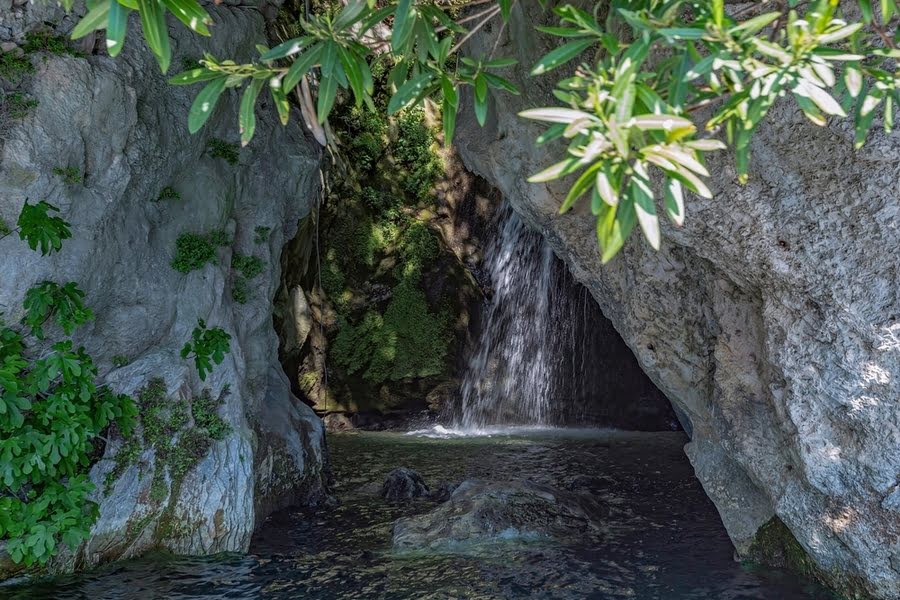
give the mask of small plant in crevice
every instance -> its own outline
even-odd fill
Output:
[[[155,450],[156,458],[150,492],[150,499],[160,503],[168,496],[176,496],[184,478],[207,453],[213,442],[223,440],[233,429],[218,413],[228,393],[228,385],[216,399],[208,388],[203,390],[200,395],[185,400],[179,397],[170,397],[167,393],[165,381],[158,377],[150,380],[138,394],[139,418],[140,428],[133,434],[127,437],[113,459],[114,467],[106,478],[106,492],[111,491],[112,486],[130,465],[136,464],[143,446]],[[169,482],[165,476],[167,469],[169,476]]]
[[[235,253],[232,258],[232,269],[238,273],[235,277],[232,287],[232,297],[234,301],[240,304],[246,304],[250,297],[251,292],[248,280],[252,279],[260,275],[265,269],[265,264],[263,260],[255,256],[247,256],[239,253]]]
[[[185,274],[202,268],[208,263],[214,263],[216,258],[216,248],[228,246],[233,242],[225,230],[218,229],[206,234],[186,233],[179,236],[176,241],[176,253],[171,265],[175,270]]]
[[[256,226],[255,231],[254,244],[260,245],[265,243],[269,240],[271,232],[271,228],[264,226]]]
[[[50,32],[31,32],[26,35],[24,44],[22,47],[25,53],[46,52],[56,55],[61,56],[84,57],[83,53],[69,46],[69,43],[66,37],[57,35]]]
[[[232,286],[232,299],[239,304],[246,304],[249,300],[251,294],[249,285],[245,278],[238,276],[234,280]]]
[[[170,186],[165,186],[161,191],[158,197],[155,201],[158,202],[169,200],[180,200],[181,196],[174,188]]]
[[[29,59],[23,56],[17,56],[11,52],[0,53],[0,78],[5,79],[13,83],[17,83],[26,75],[34,72],[35,68]]]
[[[55,175],[63,179],[66,184],[73,185],[84,183],[84,176],[76,167],[55,167],[52,172]]]
[[[264,270],[265,266],[263,261],[259,257],[253,256],[246,256],[235,252],[232,259],[232,268],[241,273],[246,279],[252,279],[261,274]]]
[[[170,266],[177,271],[185,274],[201,268],[208,263],[214,263],[216,256],[216,247],[208,235],[185,233],[178,237],[176,241],[176,254]]]
[[[114,367],[119,368],[125,367],[131,363],[131,361],[128,356],[124,355],[114,355],[111,360]]]
[[[209,237],[210,242],[214,245],[218,247],[225,247],[231,245],[233,241],[226,231],[221,229],[217,229],[210,232]]]
[[[192,413],[196,426],[204,430],[210,439],[220,441],[232,431],[232,427],[218,414],[219,408],[225,403],[225,399],[230,389],[226,387],[218,398],[214,398],[208,388],[203,390],[200,395],[192,400]]]
[[[4,96],[0,102],[0,113],[7,115],[10,119],[21,119],[25,117],[35,108],[39,105],[39,101],[21,92],[12,92]]]
[[[194,328],[190,341],[185,344],[181,351],[182,359],[193,358],[201,380],[205,380],[208,373],[213,370],[213,362],[217,365],[222,363],[225,355],[230,351],[230,335],[219,327],[207,328],[204,319],[198,319],[198,326]]]
[[[218,138],[211,138],[208,143],[208,147],[210,154],[213,158],[220,158],[232,165],[238,164],[239,160],[239,146],[225,141]]]

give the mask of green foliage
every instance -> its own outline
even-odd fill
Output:
[[[23,325],[29,328],[30,334],[41,340],[45,338],[43,327],[51,317],[55,317],[56,322],[68,337],[75,329],[93,319],[93,314],[83,303],[84,294],[73,281],[61,286],[51,281],[45,281],[38,285],[28,290],[25,295],[24,306],[26,313],[22,321]]]
[[[114,466],[112,470],[108,472],[104,479],[104,492],[109,493],[116,480],[120,477],[130,465],[135,464],[141,453],[141,445],[139,440],[135,435],[130,435],[117,452],[113,458]]]
[[[265,263],[259,258],[255,256],[246,256],[235,252],[232,258],[232,269],[241,274],[235,277],[232,287],[232,297],[238,304],[245,304],[249,299],[251,291],[247,280],[255,278],[263,272],[265,268]]]
[[[180,200],[181,196],[174,188],[170,186],[165,186],[161,191],[156,201],[176,200]]]
[[[398,163],[405,171],[401,181],[404,191],[416,201],[429,197],[437,177],[444,172],[444,166],[439,156],[434,149],[436,141],[433,131],[425,124],[424,112],[420,107],[402,112],[398,119],[399,132],[396,140],[391,146],[391,151]]]
[[[0,109],[12,119],[21,119],[27,116],[39,104],[38,100],[30,97],[21,92],[13,92],[5,95],[0,102]]]
[[[131,362],[130,358],[126,355],[116,355],[111,358],[113,366],[117,368],[121,368],[126,366],[130,364]]]
[[[201,380],[205,380],[207,375],[213,368],[213,362],[217,365],[222,363],[225,355],[230,351],[230,343],[231,336],[219,327],[208,329],[204,320],[199,319],[197,327],[193,330],[191,340],[185,344],[181,351],[181,358],[193,358]]]
[[[46,563],[63,543],[73,548],[87,537],[98,515],[98,506],[87,498],[94,487],[87,475],[95,438],[113,423],[126,434],[132,429],[137,411],[130,397],[115,394],[96,384],[97,370],[90,356],[80,347],[76,349],[71,339],[62,339],[46,347],[31,347],[26,335],[0,321],[0,540],[8,540],[6,550],[13,561],[27,566]],[[26,292],[23,322],[33,336],[44,339],[43,325],[53,317],[67,337],[93,316],[83,304],[84,293],[72,282],[61,285],[45,282]],[[39,247],[43,255],[60,249],[62,239],[70,237],[68,224],[56,217],[48,217],[48,211],[56,209],[45,203],[30,205],[26,202],[19,217],[20,234],[35,251]]]
[[[14,562],[30,565],[36,563],[45,564],[61,542],[73,547],[88,536],[90,528],[97,516],[97,505],[87,499],[93,488],[87,475],[94,438],[115,421],[122,431],[130,431],[137,410],[129,397],[115,394],[95,384],[97,371],[89,355],[67,339],[52,344],[49,351],[31,350],[22,334],[4,325],[0,330],[0,403],[0,538],[8,540],[7,551]],[[27,319],[34,320],[35,316],[28,314]]]
[[[192,413],[196,426],[204,430],[210,439],[218,441],[223,439],[232,431],[232,427],[226,422],[221,417],[218,413],[219,407],[223,405],[225,400],[225,392],[218,398],[214,398],[209,390],[205,388],[199,397],[193,399],[192,406]]]
[[[387,380],[397,380],[435,375],[443,370],[448,346],[446,315],[433,313],[429,310],[426,298],[414,279],[405,279],[393,289],[392,298],[383,317],[374,311],[367,312],[359,324],[354,325],[342,318],[339,324],[339,332],[333,344],[331,355],[337,364],[350,373],[361,372],[366,380],[374,384],[379,384]]]
[[[8,80],[15,83],[22,79],[26,75],[34,72],[34,66],[28,58],[17,56],[10,52],[4,53],[0,52],[0,78]]]
[[[232,286],[232,299],[239,304],[246,304],[249,300],[251,292],[248,282],[244,277],[239,276],[234,279]]]
[[[139,392],[140,420],[143,443],[155,451],[157,460],[151,485],[150,499],[156,502],[164,500],[169,494],[169,487],[166,482],[164,470],[168,469],[174,496],[185,475],[207,454],[212,441],[219,441],[232,431],[232,427],[219,416],[218,411],[227,393],[227,385],[218,399],[214,399],[208,389],[188,401],[167,396],[166,383],[161,378],[154,378]],[[107,478],[107,489],[139,457],[141,445],[139,436],[130,436],[115,457],[115,467]]]
[[[437,259],[440,251],[439,245],[436,238],[426,225],[417,222],[410,225],[403,235],[398,248],[402,260],[401,265],[403,278],[418,280],[427,265]]]
[[[246,279],[253,279],[262,273],[265,268],[265,264],[259,257],[253,256],[246,256],[235,252],[232,258],[232,268],[241,273]]]
[[[20,238],[25,241],[32,250],[40,249],[40,253],[45,256],[60,250],[63,240],[71,238],[71,231],[67,222],[60,217],[50,216],[51,212],[59,212],[58,208],[46,202],[42,201],[32,205],[26,201],[21,211],[17,224],[19,231]]]
[[[257,226],[255,229],[254,243],[260,245],[268,242],[271,232],[271,228],[264,226]]]
[[[67,40],[64,36],[58,36],[48,32],[31,32],[26,34],[25,43],[22,47],[26,53],[42,52],[46,52],[57,55],[64,55],[76,57],[82,57],[82,53],[70,47]]]
[[[185,274],[204,267],[208,263],[214,263],[216,258],[216,245],[209,235],[188,233],[180,235],[176,241],[176,254],[171,264],[175,270]]]
[[[232,244],[232,240],[233,241],[226,231],[221,229],[218,229],[211,231],[208,237],[210,242],[215,246],[222,247],[226,247]]]
[[[239,161],[239,147],[235,144],[231,144],[220,139],[216,138],[211,138],[208,143],[208,147],[210,154],[213,158],[220,158],[232,165],[237,165]]]
[[[616,0],[593,3],[587,11],[565,2],[552,6],[559,25],[536,29],[561,40],[530,71],[536,78],[577,61],[576,75],[560,80],[554,93],[560,106],[525,110],[521,116],[549,124],[538,144],[567,139],[568,148],[558,150],[561,160],[529,179],[537,184],[577,174],[560,209],[564,212],[588,196],[604,263],[615,256],[637,226],[654,249],[661,244],[659,210],[679,227],[685,217],[685,191],[710,198],[703,157],[730,144],[736,152],[738,179],[743,183],[749,176],[751,137],[778,98],[790,96],[814,125],[825,125],[827,117],[852,117],[857,147],[863,146],[879,109],[885,131],[892,131],[900,95],[898,7],[896,0],[882,0],[876,10],[869,0],[787,0],[777,3],[758,2],[726,10],[725,0]],[[172,84],[205,83],[188,115],[189,130],[196,131],[206,122],[225,88],[245,88],[238,120],[244,145],[253,137],[257,97],[266,81],[283,122],[290,118],[286,97],[314,67],[319,69],[318,99],[306,98],[301,103],[308,120],[325,124],[342,88],[361,106],[376,109],[373,65],[390,65],[388,80],[394,92],[387,103],[387,114],[397,114],[430,98],[441,105],[445,140],[452,141],[463,86],[470,87],[476,121],[485,125],[492,92],[519,93],[513,85],[496,73],[515,65],[515,59],[477,56],[458,58],[454,56],[476,31],[496,20],[508,21],[516,2],[503,0],[457,22],[454,8],[417,0],[352,0],[338,11],[313,15],[299,24],[298,35],[270,50],[262,47],[257,61],[241,65],[207,55],[199,67],[173,77]],[[75,33],[114,26],[99,7],[85,17]],[[376,25],[391,28],[390,52],[375,55],[380,36],[366,36]],[[378,138],[363,137],[353,141],[365,161],[370,161]],[[422,195],[426,178],[412,177],[409,188]],[[160,41],[150,35],[150,47],[161,54]],[[142,23],[154,20],[142,4]],[[157,16],[165,10],[150,0]],[[324,141],[324,129],[314,129]],[[860,20],[845,20],[856,13]]]
[[[71,167],[58,167],[53,169],[53,174],[62,178],[64,182],[70,185],[80,184],[84,182],[84,178],[81,172],[77,168]]]

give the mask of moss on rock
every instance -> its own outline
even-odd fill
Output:
[[[819,567],[779,517],[774,516],[757,531],[753,544],[743,558],[748,561],[787,570],[823,584],[835,590],[849,600],[871,600],[872,596],[866,590],[864,583],[858,576],[838,571],[828,571]]]

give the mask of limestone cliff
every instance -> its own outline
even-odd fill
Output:
[[[575,275],[588,288],[652,379],[674,404],[693,434],[686,450],[705,489],[715,503],[739,554],[756,556],[773,540],[758,539],[775,531],[789,531],[811,560],[802,561],[821,578],[846,592],[884,598],[900,598],[900,257],[900,134],[874,133],[864,150],[853,152],[851,123],[837,121],[822,129],[809,124],[790,102],[777,106],[754,140],[751,182],[739,186],[731,157],[724,156],[711,167],[714,200],[690,199],[684,228],[665,227],[661,252],[654,252],[636,234],[615,262],[601,267],[591,214],[585,209],[558,216],[565,185],[532,185],[525,178],[552,163],[560,148],[536,148],[533,142],[540,130],[515,116],[524,107],[557,104],[550,94],[553,78],[529,79],[526,74],[538,57],[551,48],[551,40],[539,38],[531,26],[545,17],[533,3],[524,3],[526,14],[516,14],[499,43],[497,54],[519,58],[520,66],[508,72],[524,92],[522,96],[501,95],[492,104],[495,116],[481,130],[470,113],[461,118],[457,140],[466,165],[495,184],[530,225],[544,234]],[[480,33],[469,51],[474,55],[490,54],[497,31]]]
[[[4,101],[15,92],[31,101],[14,114],[4,110],[0,154],[0,218],[13,225],[25,200],[45,200],[58,207],[74,232],[59,254],[44,259],[12,235],[0,241],[0,311],[10,323],[19,319],[25,290],[43,280],[78,282],[96,319],[78,337],[95,359],[103,382],[146,403],[153,401],[158,419],[167,418],[169,439],[152,439],[145,420],[134,445],[111,432],[102,456],[91,470],[101,514],[88,543],[58,559],[55,570],[79,568],[157,548],[192,554],[245,550],[256,524],[272,510],[291,502],[310,502],[324,496],[325,448],[321,421],[292,395],[278,360],[278,342],[272,324],[272,299],[280,280],[280,251],[317,198],[319,152],[297,123],[282,128],[264,100],[254,143],[241,151],[235,146],[237,95],[229,95],[200,135],[190,136],[186,124],[188,109],[197,89],[171,88],[133,28],[133,40],[117,59],[96,55],[77,57],[40,52],[25,56],[34,71],[3,84]],[[212,7],[216,26],[212,39],[194,37],[184,27],[171,25],[175,72],[207,50],[221,56],[250,57],[264,37],[264,19],[256,7],[231,5]],[[204,383],[191,364],[178,356],[199,318],[231,334],[231,352]],[[187,233],[205,235],[224,231],[214,260],[184,275],[171,266],[179,237]],[[60,16],[57,8],[0,1],[0,37],[20,42],[26,31],[44,19]],[[186,449],[202,408],[222,420],[216,434]],[[237,254],[261,260],[262,272],[242,281],[231,260]],[[62,19],[62,32],[73,23]]]

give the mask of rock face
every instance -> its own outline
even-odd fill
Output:
[[[808,123],[790,101],[777,106],[753,142],[753,176],[746,186],[737,184],[732,157],[723,156],[711,167],[715,200],[690,199],[685,228],[664,227],[662,251],[656,253],[635,235],[615,262],[601,267],[593,229],[595,221],[584,207],[562,217],[557,214],[566,186],[528,184],[525,177],[552,163],[560,147],[536,148],[533,141],[541,130],[516,118],[521,108],[557,104],[549,94],[554,78],[527,79],[527,70],[551,45],[531,28],[544,17],[535,6],[514,16],[496,52],[520,59],[509,74],[521,84],[522,97],[497,96],[489,125],[480,130],[471,114],[461,117],[457,138],[466,165],[499,187],[518,213],[547,238],[578,280],[585,284],[658,387],[669,397],[693,438],[685,449],[740,554],[748,553],[761,527],[778,517],[808,555],[819,576],[843,591],[882,598],[900,598],[900,514],[897,503],[900,468],[900,262],[900,134],[875,131],[865,149],[852,151],[852,124],[838,121],[820,129]],[[489,54],[495,38],[488,32],[475,37],[472,55]]]
[[[525,480],[502,482],[489,482],[478,480],[466,480],[458,486],[447,501],[429,513],[398,520],[393,531],[393,545],[396,550],[426,550],[451,551],[470,547],[474,544],[514,540],[531,540],[548,539],[562,542],[602,532],[602,507],[587,496],[555,489],[551,487]]]
[[[0,163],[0,217],[12,225],[26,199],[45,200],[59,207],[74,235],[57,255],[43,259],[13,235],[0,240],[0,311],[10,323],[19,320],[25,291],[42,280],[79,283],[96,318],[76,338],[93,355],[103,381],[116,391],[137,395],[151,380],[160,379],[169,402],[186,402],[208,391],[223,402],[215,408],[229,432],[209,445],[181,478],[153,446],[144,445],[126,462],[123,441],[113,437],[91,473],[101,514],[89,542],[59,560],[55,570],[71,570],[161,547],[179,553],[202,554],[246,549],[255,525],[279,506],[322,498],[325,449],[321,421],[292,395],[277,359],[278,342],[272,324],[272,298],[280,280],[279,253],[317,197],[319,153],[297,124],[282,128],[264,100],[254,143],[239,152],[237,164],[212,156],[206,145],[212,137],[235,139],[238,96],[228,94],[202,133],[190,136],[185,121],[196,89],[170,88],[135,30],[121,57],[92,56],[81,58],[46,55],[30,57],[36,69],[23,85],[38,104],[22,118],[4,123]],[[263,42],[264,22],[258,11],[246,6],[211,7],[217,27],[210,41],[189,34],[183,26],[172,26],[173,70],[207,50],[218,56],[251,56],[256,42]],[[231,352],[204,383],[179,351],[200,318],[231,333]],[[231,241],[218,249],[215,261],[184,275],[171,267],[177,238],[184,233],[206,234],[221,228]],[[0,34],[20,40],[23,27],[45,17],[41,3],[19,6],[10,14],[0,1]],[[238,273],[230,267],[235,253],[259,257],[266,268],[252,279],[243,305],[233,298]],[[82,179],[65,182],[53,169],[72,168]],[[254,241],[257,227],[271,228],[266,240]],[[178,433],[171,442],[176,448],[185,436]]]
[[[429,495],[429,489],[420,475],[412,469],[401,467],[390,472],[387,477],[381,488],[380,495],[388,501],[397,502],[425,496]]]

